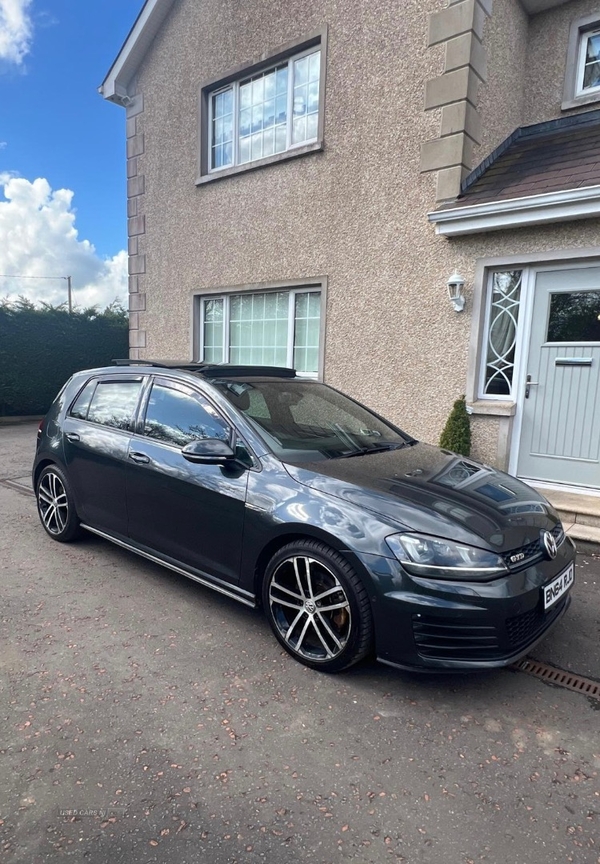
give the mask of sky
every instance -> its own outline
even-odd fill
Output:
[[[72,277],[74,304],[83,307],[97,305],[102,308],[116,299],[127,304],[125,109],[104,101],[97,91],[144,3],[139,0],[0,0],[0,299],[22,295],[36,302],[65,303],[67,281],[63,278],[44,279],[2,278],[6,275]]]

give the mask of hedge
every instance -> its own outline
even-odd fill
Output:
[[[114,358],[128,356],[128,317],[125,310],[115,304],[100,312],[95,308],[75,310],[70,314],[64,307],[36,306],[22,297],[19,301],[0,301],[0,416],[41,415],[47,411],[58,391],[74,371],[106,365]]]

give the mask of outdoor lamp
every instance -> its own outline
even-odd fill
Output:
[[[456,270],[448,280],[447,285],[449,297],[455,311],[459,312],[463,311],[465,304],[465,298],[462,292],[465,284],[464,279]]]

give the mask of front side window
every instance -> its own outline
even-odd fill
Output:
[[[210,403],[198,394],[184,391],[154,383],[151,391],[145,415],[143,435],[181,448],[195,440],[210,438],[217,438],[228,442],[230,438],[230,427]]]
[[[579,59],[577,78],[577,90],[576,95],[583,95],[600,90],[600,28],[586,32],[582,32],[580,36]]]
[[[316,376],[318,372],[320,336],[321,292],[317,290],[295,289],[287,291],[235,294],[202,299],[201,358],[206,363],[229,363],[245,365],[273,365],[294,368],[301,375]]]
[[[226,168],[251,163],[317,141],[320,98],[321,48],[311,48],[252,76],[240,79],[208,94],[209,173]]]

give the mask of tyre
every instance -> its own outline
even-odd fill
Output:
[[[57,465],[49,465],[43,469],[38,480],[36,490],[37,507],[41,522],[48,535],[53,539],[60,542],[69,542],[75,539],[80,533],[80,527],[68,481],[62,470]]]
[[[263,603],[270,624],[278,641],[296,659],[311,668],[332,673],[340,671],[356,663],[368,654],[372,647],[373,627],[369,598],[362,582],[343,556],[319,541],[304,540],[288,544],[276,553],[267,566],[263,583]]]

